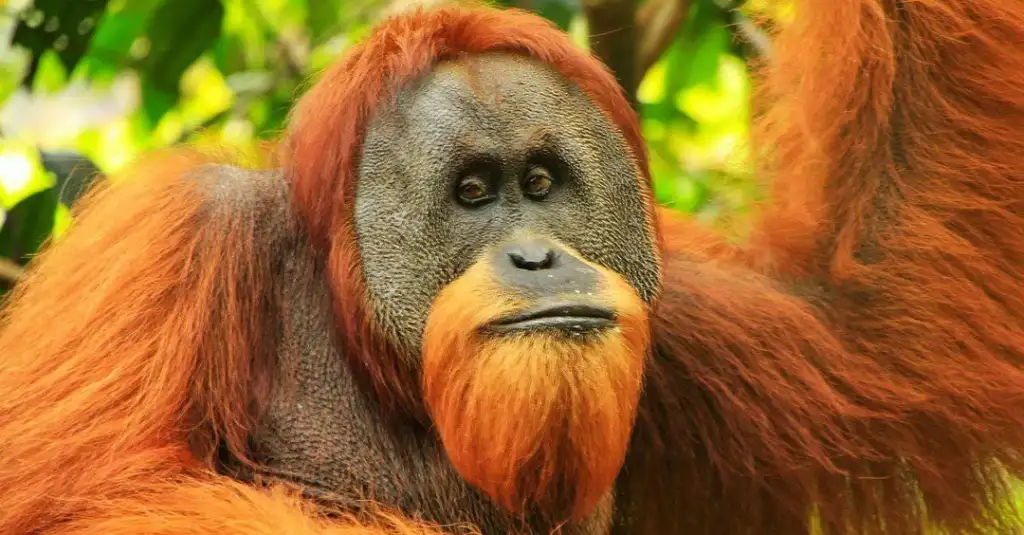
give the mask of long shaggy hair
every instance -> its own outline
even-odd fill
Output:
[[[527,305],[495,285],[487,262],[478,262],[439,294],[428,318],[423,353],[425,399],[448,456],[463,477],[512,512],[523,513],[535,506],[551,515],[564,515],[558,520],[579,519],[589,513],[612,484],[623,462],[639,397],[650,332],[645,303],[619,275],[597,266],[604,282],[595,299],[616,311],[617,325],[609,331],[578,336],[548,333],[497,335],[484,332],[487,323]]]
[[[713,534],[806,533],[814,522],[821,533],[862,535],[961,532],[1013,533],[1022,527],[1009,482],[1024,475],[1024,217],[1024,11],[1018,0],[834,0],[798,2],[795,19],[776,36],[773,59],[759,75],[757,142],[770,192],[747,243],[727,244],[684,222],[661,218],[666,230],[665,288],[653,320],[658,355],[650,367],[640,423],[617,503],[637,532]]]

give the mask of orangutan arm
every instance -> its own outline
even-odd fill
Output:
[[[298,535],[440,535],[442,533],[397,517],[382,513],[369,524],[365,516],[358,519],[346,516],[327,519],[316,512],[306,503],[283,489],[261,490],[234,481],[193,479],[134,486],[134,496],[106,502],[91,515],[78,517],[50,532],[56,535],[277,535],[284,533]]]
[[[280,261],[280,243],[291,231],[279,225],[283,203],[260,201],[274,196],[249,196],[254,188],[276,188],[277,175],[224,166],[211,167],[197,155],[176,153],[145,161],[82,200],[73,228],[34,263],[29,277],[18,287],[4,313],[0,342],[0,533],[239,533],[374,533],[372,528],[344,528],[314,519],[294,501],[215,476],[212,461],[219,448],[243,456],[249,430],[266,389],[273,363],[276,332],[274,262]]]
[[[1019,517],[1009,506],[1005,475],[1024,476],[1018,457],[1024,445],[1024,157],[1024,13],[1017,2],[998,0],[907,2],[895,0],[846,0],[798,3],[795,20],[779,35],[760,99],[772,109],[762,120],[774,183],[749,244],[732,248],[676,221],[667,222],[666,293],[655,320],[658,351],[653,362],[643,412],[623,481],[634,533],[747,533],[762,527],[774,533],[805,533],[813,516],[828,533],[917,534],[931,522],[953,530],[1008,532]]]
[[[665,289],[652,324],[657,346],[648,367],[645,390],[629,456],[618,484],[617,506],[624,520],[616,534],[690,533],[711,535],[745,533],[753,526],[772,526],[774,534],[802,533],[806,526],[806,474],[839,473],[841,456],[868,456],[872,452],[863,438],[843,426],[846,419],[884,418],[856,402],[866,397],[890,404],[906,393],[893,391],[883,379],[884,370],[870,359],[849,353],[806,296],[739,265],[669,253],[665,259]],[[791,499],[799,510],[787,509]],[[757,509],[742,509],[741,503]]]

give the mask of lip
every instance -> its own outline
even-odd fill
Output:
[[[550,303],[504,316],[488,324],[488,330],[498,333],[506,333],[551,330],[582,334],[610,328],[615,325],[616,316],[612,309],[589,304],[571,303]]]

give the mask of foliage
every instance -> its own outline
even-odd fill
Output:
[[[68,223],[68,206],[92,175],[84,170],[114,171],[142,152],[184,141],[254,151],[257,142],[278,136],[296,95],[379,17],[414,4],[413,0],[34,0],[0,1],[0,30],[11,44],[0,56],[0,214],[0,255],[25,265],[43,241],[60,232]],[[663,55],[647,73],[638,93],[643,129],[650,145],[657,197],[668,205],[720,222],[741,213],[755,195],[746,147],[750,87],[745,60],[738,53],[727,10],[714,0],[692,0],[686,20]],[[569,31],[581,46],[588,46],[588,23],[578,0],[493,0],[500,4],[532,8]]]

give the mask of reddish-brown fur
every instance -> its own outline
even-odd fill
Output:
[[[480,261],[442,291],[435,302],[426,327],[423,355],[424,397],[447,454],[462,477],[509,510],[519,513],[537,506],[559,520],[580,520],[588,514],[612,485],[625,456],[639,397],[650,332],[646,306],[630,285],[612,271],[590,264],[602,274],[603,286],[596,300],[616,310],[619,327],[598,337],[568,341],[564,338],[541,335],[506,337],[481,337],[478,329],[506,314],[532,306],[510,296],[494,283],[488,264]]]
[[[1018,0],[833,0],[798,2],[796,21],[779,36],[759,101],[768,106],[759,143],[767,153],[773,193],[748,244],[728,245],[686,221],[663,216],[664,292],[652,321],[659,353],[650,365],[634,451],[620,485],[618,507],[637,521],[629,533],[803,533],[813,512],[828,533],[920,533],[927,522],[965,529],[994,524],[1004,534],[1016,516],[1002,508],[1006,495],[1001,471],[1024,476],[1018,453],[1024,444],[1024,111],[1024,12]],[[424,532],[404,523],[362,527],[320,519],[293,499],[215,477],[211,457],[219,440],[241,455],[273,366],[272,340],[263,339],[269,265],[245,219],[221,219],[180,176],[203,159],[176,154],[127,173],[139,179],[97,191],[84,202],[73,230],[39,259],[5,311],[0,341],[0,533],[325,533]],[[482,50],[509,49],[536,55],[579,83],[623,130],[646,177],[646,159],[635,121],[612,79],[596,62],[575,52],[557,30],[524,15],[452,10],[400,19],[358,46],[303,99],[282,156],[293,180],[295,203],[318,246],[330,251],[335,296],[349,355],[395,412],[424,413],[414,374],[396,358],[369,322],[351,226],[354,169],[366,119],[401,82],[426,70],[437,59]]]
[[[5,310],[0,350],[0,533],[136,534],[141,533],[351,533],[312,517],[294,498],[264,493],[214,476],[211,458],[220,439],[241,456],[273,363],[272,344],[260,336],[274,329],[255,322],[265,317],[270,257],[261,253],[250,221],[224,218],[201,200],[204,194],[183,177],[211,159],[194,153],[169,153],[124,171],[129,180],[113,179],[81,201],[73,229],[33,265],[30,279],[18,288]],[[412,525],[394,524],[398,533],[425,533]],[[391,522],[381,524],[380,533],[390,531]]]
[[[758,129],[772,192],[749,243],[734,248],[698,232],[688,241],[685,222],[671,222],[664,293],[655,322],[655,338],[663,349],[651,371],[641,433],[651,443],[665,442],[672,469],[656,454],[634,460],[624,493],[642,516],[640,533],[801,533],[813,511],[826,533],[920,533],[926,525],[940,524],[952,530],[992,527],[997,533],[1012,533],[1021,516],[1008,504],[1005,474],[1024,476],[1019,456],[1024,439],[1024,11],[1017,0],[832,1],[799,3],[797,20],[777,38],[775,63],[766,71],[758,101],[768,107]]]

